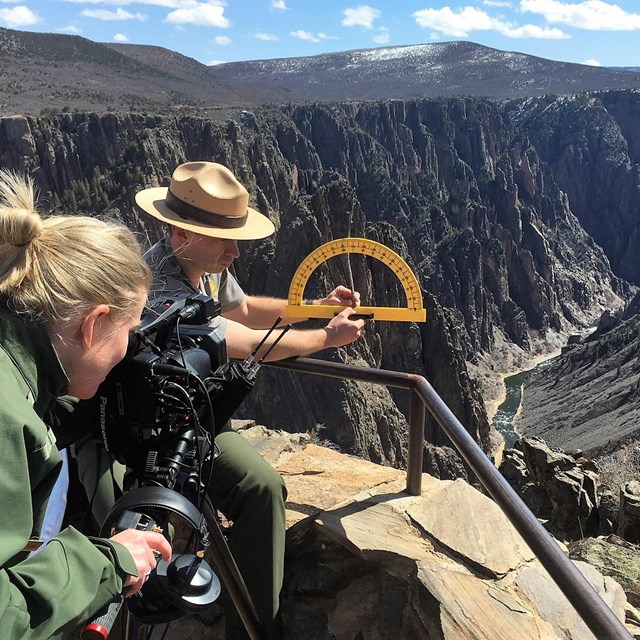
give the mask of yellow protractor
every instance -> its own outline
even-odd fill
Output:
[[[303,302],[304,291],[309,278],[318,267],[330,258],[349,253],[366,255],[382,262],[390,268],[398,278],[405,291],[407,307],[384,307],[362,306],[354,308],[358,314],[371,315],[374,320],[417,322],[425,322],[426,316],[421,291],[416,277],[405,261],[396,253],[384,245],[369,239],[350,237],[331,241],[322,245],[309,254],[298,267],[294,275],[289,289],[288,302],[285,308],[285,314],[290,317],[319,318],[331,318],[345,308],[334,305],[316,305]]]

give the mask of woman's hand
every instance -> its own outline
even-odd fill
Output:
[[[156,568],[157,560],[156,554],[160,555],[164,561],[170,562],[172,553],[171,546],[164,536],[160,533],[152,531],[139,531],[135,529],[127,529],[115,535],[110,539],[124,545],[132,556],[139,576],[129,576],[124,585],[129,588],[125,597],[131,596],[141,589],[152,570]]]

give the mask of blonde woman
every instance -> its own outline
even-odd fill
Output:
[[[126,228],[86,217],[41,217],[35,209],[33,183],[12,173],[0,170],[0,605],[0,639],[57,638],[65,629],[88,620],[123,591],[128,595],[137,592],[156,563],[155,551],[169,561],[172,549],[160,533],[127,530],[109,539],[88,539],[70,526],[52,539],[37,555],[29,557],[27,551],[37,545],[46,506],[61,466],[54,433],[56,399],[63,394],[89,399],[113,366],[125,356],[129,332],[138,325],[151,279],[135,238]]]

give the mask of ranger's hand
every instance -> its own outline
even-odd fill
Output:
[[[352,308],[346,308],[331,320],[324,329],[327,333],[327,346],[337,347],[346,345],[351,343],[359,338],[365,325],[365,321],[361,319],[353,320],[349,318],[357,312]]]
[[[339,285],[324,298],[318,301],[318,304],[326,305],[349,306],[354,307],[360,305],[360,293],[356,291],[351,291],[347,286]]]
[[[126,529],[114,535],[111,539],[125,546],[130,553],[136,566],[138,576],[129,576],[124,585],[129,588],[126,594],[126,598],[140,590],[157,563],[156,553],[160,555],[164,561],[170,562],[172,553],[171,546],[162,533],[151,531],[141,531],[134,529]]]

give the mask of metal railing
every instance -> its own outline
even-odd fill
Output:
[[[302,357],[266,363],[270,366],[297,372],[358,381],[406,389],[411,393],[409,424],[407,481],[406,491],[411,495],[421,495],[425,417],[427,408],[482,484],[502,510],[592,632],[600,640],[632,640],[632,636],[569,558],[563,553],[558,544],[537,519],[425,378],[418,375],[357,366]]]

